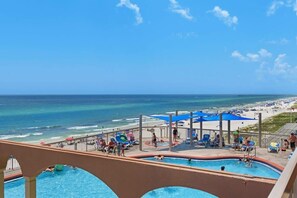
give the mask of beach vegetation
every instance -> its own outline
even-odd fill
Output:
[[[297,112],[286,112],[268,118],[262,121],[262,131],[265,132],[274,133],[276,132],[287,123],[296,123],[297,121]],[[243,131],[258,131],[258,124],[253,124],[255,125],[250,125],[242,128]]]
[[[297,102],[293,104],[291,108],[297,109]]]

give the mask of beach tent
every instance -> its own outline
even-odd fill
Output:
[[[230,145],[230,131],[231,131],[230,127],[230,123],[231,121],[248,120],[257,120],[253,118],[248,118],[235,115],[231,113],[223,113],[221,114],[214,115],[207,117],[206,117],[203,119],[210,121],[228,121],[228,142]],[[222,136],[222,134],[219,135]]]

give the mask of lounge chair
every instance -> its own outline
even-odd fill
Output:
[[[269,151],[267,152],[273,152],[278,153],[280,150],[280,144],[275,142],[271,142],[267,150]]]
[[[253,141],[249,141],[248,145],[244,145],[244,143],[241,148],[242,151],[248,151],[246,150],[252,151],[253,150],[255,146],[255,142]]]
[[[198,135],[194,129],[192,132],[192,138],[193,142],[198,141]],[[185,141],[186,144],[190,144],[190,137],[187,137]],[[188,135],[190,131],[188,128]]]
[[[208,134],[204,134],[202,139],[198,141],[198,144],[201,145],[205,145],[205,146],[209,144],[210,142],[210,135]]]

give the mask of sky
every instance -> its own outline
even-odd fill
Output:
[[[0,94],[297,94],[297,0],[250,0],[237,1],[215,0],[205,1],[187,0],[43,0],[8,0],[0,2]]]

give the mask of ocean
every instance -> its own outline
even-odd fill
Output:
[[[52,141],[65,138],[69,136],[77,136],[81,134],[93,133],[107,128],[118,127],[124,125],[135,124],[140,114],[146,115],[159,114],[164,114],[168,112],[175,112],[175,110],[190,111],[194,111],[201,110],[215,112],[222,108],[229,109],[247,105],[252,105],[260,102],[277,100],[278,99],[292,97],[284,95],[48,95],[29,95],[27,96],[0,96],[0,139],[6,139],[15,141],[26,142]]]

